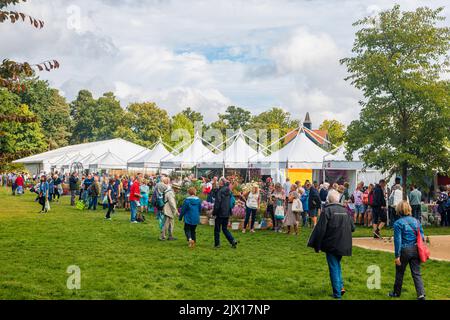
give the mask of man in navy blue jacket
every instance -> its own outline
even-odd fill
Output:
[[[382,228],[383,228],[387,221],[386,206],[386,200],[385,196],[384,191],[386,185],[386,181],[383,179],[375,186],[374,191],[372,209],[373,218],[372,216],[374,238],[382,238],[380,232]]]

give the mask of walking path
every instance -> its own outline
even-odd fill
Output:
[[[439,261],[445,261],[450,262],[450,235],[445,235],[441,236],[429,236],[430,242],[428,245],[430,249],[431,259]],[[394,246],[393,237],[381,240],[370,238],[353,238],[353,245],[358,247],[371,250],[375,250],[389,252],[394,253]]]

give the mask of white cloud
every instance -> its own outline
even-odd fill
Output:
[[[216,114],[231,104],[249,108],[255,113],[263,111],[272,106],[281,106],[300,119],[309,111],[316,126],[325,118],[336,118],[347,123],[358,116],[360,93],[343,80],[346,74],[345,68],[339,65],[339,58],[350,55],[355,31],[351,23],[378,10],[392,7],[392,2],[388,0],[359,1],[355,0],[336,1],[246,0],[209,1],[199,0],[127,0],[121,1],[99,0],[49,0],[25,2],[18,7],[25,12],[45,20],[45,29],[36,30],[25,24],[2,24],[0,35],[0,57],[37,62],[52,58],[58,59],[62,66],[58,71],[40,74],[63,91],[69,100],[74,98],[80,89],[90,89],[96,97],[107,91],[114,91],[124,106],[131,101],[153,100],[173,114],[188,106],[203,112],[208,120],[215,120]],[[425,1],[398,0],[403,9],[411,9],[424,5],[435,7],[446,4],[443,0]],[[449,9],[443,12],[449,18]]]
[[[333,40],[328,34],[324,33],[314,34],[302,28],[295,31],[290,38],[271,49],[270,54],[275,61],[280,74],[297,73],[319,68],[323,68],[329,65],[334,65],[338,63],[339,58],[342,54]]]

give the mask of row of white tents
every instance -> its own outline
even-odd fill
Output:
[[[150,149],[138,145],[121,139],[116,139],[105,141],[69,146],[15,161],[24,164],[30,173],[37,174],[44,172],[48,173],[53,170],[57,170],[65,172],[70,171],[75,164],[93,172],[117,170],[146,170],[189,169],[193,168],[200,169],[260,169],[273,173],[281,170],[298,169],[327,170],[349,170],[357,172],[374,172],[374,170],[364,171],[364,165],[356,152],[351,160],[346,159],[344,147],[339,148],[331,154],[321,148],[308,137],[305,131],[301,128],[290,142],[279,150],[268,154],[268,147],[260,146],[257,142],[240,130],[221,145],[213,146],[199,135],[195,135],[192,143],[181,152],[172,149],[161,140]],[[381,174],[377,172],[369,179],[376,179]],[[253,142],[255,147],[250,146],[246,141]]]

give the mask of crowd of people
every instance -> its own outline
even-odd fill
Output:
[[[350,256],[352,251],[352,233],[357,226],[373,228],[373,238],[382,239],[381,232],[386,225],[394,229],[396,276],[394,290],[389,296],[400,297],[405,266],[409,263],[419,299],[426,299],[420,272],[420,263],[416,247],[418,229],[424,238],[421,219],[422,192],[412,184],[405,201],[400,179],[396,179],[392,187],[388,188],[385,180],[367,186],[361,181],[352,193],[348,183],[338,184],[292,181],[288,178],[285,183],[274,183],[271,178],[251,184],[251,188],[236,191],[239,181],[233,178],[217,177],[210,179],[202,176],[201,183],[202,198],[212,205],[212,215],[215,219],[214,236],[214,248],[221,248],[220,236],[222,232],[232,248],[237,248],[238,242],[228,228],[237,201],[245,202],[245,217],[242,232],[254,233],[257,213],[265,203],[265,218],[271,219],[273,232],[298,235],[301,227],[314,227],[308,245],[318,252],[325,252],[329,268],[334,298],[341,298],[345,291],[342,278],[341,263],[342,256]],[[196,231],[202,212],[202,201],[194,184],[199,181],[192,175],[172,183],[171,178],[165,175],[149,176],[141,174],[129,175],[86,174],[81,176],[76,172],[69,175],[56,172],[48,175],[34,176],[24,173],[4,174],[0,176],[1,185],[12,187],[12,195],[22,195],[27,187],[36,194],[36,200],[41,206],[41,214],[49,213],[51,202],[58,202],[64,192],[63,185],[68,185],[71,206],[96,211],[99,206],[105,211],[105,221],[110,221],[118,208],[130,212],[130,223],[135,224],[144,222],[146,213],[153,212],[159,224],[161,241],[175,241],[174,232],[176,219],[184,222],[184,231],[189,248],[195,248],[197,241]],[[436,198],[442,226],[449,226],[450,199],[448,186],[441,186]],[[177,205],[176,192],[183,185],[187,187],[187,193],[181,205]]]

